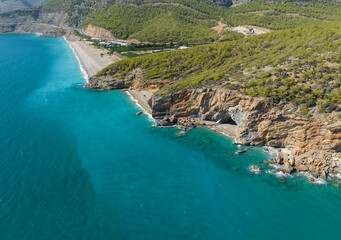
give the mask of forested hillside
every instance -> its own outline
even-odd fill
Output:
[[[105,2],[100,0],[94,1],[69,0],[65,1],[59,0],[49,0],[44,6],[45,11],[55,12],[56,11],[66,11],[69,16],[68,23],[72,26],[86,27],[90,23],[108,29],[118,38],[137,38],[143,41],[158,42],[183,42],[202,43],[211,42],[217,40],[218,36],[215,31],[210,28],[216,25],[220,17],[222,9],[226,10],[233,3],[229,1],[208,1],[186,0],[150,0]],[[223,4],[218,6],[217,4]]]
[[[77,26],[86,27],[90,23],[110,30],[113,34],[119,38],[137,38],[143,41],[162,42],[182,41],[196,43],[212,42],[218,39],[217,33],[210,28],[216,25],[219,20],[226,24],[231,26],[248,25],[253,25],[268,28],[274,30],[286,29],[324,21],[341,21],[341,3],[329,0],[297,1],[276,1],[254,0],[248,3],[238,5],[234,7],[229,7],[230,2],[224,2],[224,5],[219,5],[213,4],[209,1],[183,0],[141,0],[139,1],[123,1],[113,4],[106,4],[93,2],[78,4],[70,8],[70,15],[69,24]],[[89,6],[96,3],[96,11],[90,11],[91,7],[81,7],[84,6]],[[59,0],[51,0],[46,5],[50,5],[54,2]],[[75,14],[80,12],[83,14]]]
[[[218,86],[238,91],[247,95],[268,97],[272,98],[274,104],[285,104],[291,102],[300,107],[308,115],[309,108],[317,105],[320,112],[340,111],[341,93],[341,22],[303,26],[292,29],[279,31],[230,42],[218,43],[195,47],[188,49],[142,56],[130,59],[126,59],[116,63],[100,72],[97,76],[108,75],[113,75],[117,77],[124,77],[130,70],[139,68],[143,69],[145,81],[151,81],[161,88],[159,94],[165,94],[183,89],[207,86]]]
[[[143,41],[160,42],[176,42],[180,41],[195,42],[211,42],[217,39],[216,31],[209,29],[216,25],[219,19],[218,15],[212,15],[204,10],[200,11],[196,9],[184,6],[185,5],[165,4],[121,5],[115,4],[108,8],[101,9],[89,15],[89,19],[82,22],[81,26],[85,27],[90,23],[103,27],[112,31],[117,38],[137,38]],[[204,7],[212,7],[207,4],[203,3],[199,6]]]
[[[274,30],[285,29],[316,22],[327,21],[341,21],[341,3],[337,1],[327,0],[297,1],[274,1],[254,0],[246,4],[233,7],[226,11],[223,16],[226,23],[234,26],[246,24],[269,28]]]
[[[72,27],[86,28],[89,23],[104,28],[112,32],[116,38],[136,38],[142,41],[158,43],[183,42],[200,44],[217,41],[222,36],[227,34],[224,28],[219,35],[212,27],[216,26],[219,21],[226,26],[233,26],[248,25],[262,27],[272,30],[279,30],[304,26],[308,24],[341,20],[341,2],[330,0],[287,0],[281,1],[253,0],[249,2],[245,1],[233,1],[233,6],[231,0],[223,0],[219,1],[207,0],[113,0],[49,0],[40,8],[42,13],[57,12],[68,13],[66,24]]]

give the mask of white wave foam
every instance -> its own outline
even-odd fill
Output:
[[[284,177],[291,177],[291,175],[287,173],[285,173],[281,171],[279,171],[275,172],[275,174],[276,176],[281,178]]]
[[[285,154],[286,154],[290,157],[292,157],[291,151],[286,148],[280,148],[281,151]]]
[[[298,176],[302,176],[308,179],[309,182],[313,184],[319,185],[323,185],[327,184],[327,181],[321,178],[316,178],[311,175],[311,174],[304,172],[300,172],[295,174]]]
[[[264,145],[263,150],[267,149],[268,151],[267,152],[274,157],[278,157],[278,151],[274,148],[269,146],[265,146]]]
[[[309,181],[314,184],[320,185],[324,185],[328,183],[323,179],[319,178],[316,178],[313,180],[312,181],[310,177],[309,180]]]
[[[144,109],[140,103],[127,91],[125,91],[126,93],[133,102],[141,109],[144,113],[145,114],[147,115],[149,120],[154,123],[155,123],[155,119],[153,118],[151,114],[148,113],[146,109]]]
[[[72,51],[74,55],[77,60],[79,67],[83,77],[84,78],[86,83],[88,83],[88,81],[89,77],[82,64],[79,57],[78,56],[76,52],[72,46],[69,42],[65,37],[66,36],[63,36],[64,40],[65,40]]]
[[[260,168],[261,167],[259,167],[255,165],[250,165],[249,168],[250,171],[258,175],[259,174],[263,173],[262,172]]]
[[[339,173],[335,174],[329,174],[330,177],[335,177],[333,178],[341,179],[341,174]]]
[[[276,169],[283,169],[283,165],[282,165],[275,163],[273,164],[269,164],[270,166]]]
[[[282,172],[284,171],[279,171],[267,170],[266,173],[276,176],[278,178],[284,178],[291,177],[293,176],[287,173]]]

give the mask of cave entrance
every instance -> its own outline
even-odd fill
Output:
[[[237,124],[234,120],[230,118],[229,120],[223,122],[223,124],[228,124],[237,126]]]

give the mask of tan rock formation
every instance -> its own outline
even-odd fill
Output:
[[[246,145],[267,146],[278,148],[286,148],[291,151],[291,155],[281,154],[276,163],[284,165],[284,171],[290,173],[297,171],[308,171],[312,176],[326,178],[330,174],[341,173],[341,120],[331,124],[318,118],[306,119],[292,113],[290,114],[272,105],[270,99],[264,98],[255,98],[222,88],[205,88],[201,89],[187,89],[163,96],[154,95],[150,101],[153,116],[159,125],[168,125],[179,124],[188,127],[199,125],[208,120],[221,124],[233,121],[237,126],[235,142]],[[109,79],[109,76],[89,79],[88,88],[101,88],[105,89],[122,88],[146,89],[156,83],[151,81],[144,81],[141,69],[134,69],[122,79]]]
[[[89,36],[94,37],[108,39],[115,39],[114,35],[109,31],[103,28],[90,24],[85,28],[84,33]]]

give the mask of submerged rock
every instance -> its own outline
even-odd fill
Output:
[[[244,150],[236,151],[236,154],[242,154],[246,152],[248,150],[246,149]]]
[[[250,165],[252,166],[249,166],[249,170],[254,173],[257,174],[261,174],[261,170],[258,166],[254,165]]]
[[[245,153],[253,148],[251,147],[243,150],[237,151],[236,150],[236,154],[241,154]]]

